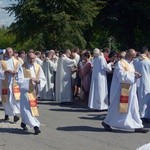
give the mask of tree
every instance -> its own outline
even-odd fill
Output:
[[[116,40],[122,45],[121,49],[126,49],[131,47],[135,48],[139,48],[144,45],[148,45],[150,42],[150,27],[149,29],[150,23],[150,0],[107,0],[107,4],[105,8],[103,8],[101,12],[97,17],[99,20],[99,24],[100,24],[113,36],[115,36]]]
[[[72,47],[76,45],[82,48],[86,48],[86,41],[84,36],[83,31],[84,30],[89,27],[92,26],[93,20],[96,16],[98,12],[97,1],[89,0],[65,0],[67,1],[59,0],[18,0],[18,3],[6,8],[6,10],[10,13],[15,13],[16,18],[16,22],[11,25],[11,31],[16,34],[16,37],[17,41],[24,41],[28,39],[37,39],[39,44],[40,43],[41,43],[40,47],[48,48],[52,48],[63,49],[68,47]]]
[[[87,48],[94,49],[95,47],[100,48],[107,47],[108,45],[108,37],[112,35],[107,31],[105,27],[103,27],[100,23],[99,16],[101,14],[101,10],[106,7],[107,4],[105,0],[101,0],[103,1],[98,1],[97,6],[99,9],[99,15],[96,16],[93,21],[93,22],[92,26],[85,30],[84,35],[87,42]]]
[[[15,40],[15,36],[12,34],[8,34],[8,28],[3,26],[0,28],[0,48],[4,49],[9,46],[12,47],[14,46],[14,43],[13,43]]]

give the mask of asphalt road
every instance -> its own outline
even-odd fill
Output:
[[[20,121],[13,125],[13,118],[11,118],[9,122],[5,123],[3,119],[4,115],[3,107],[0,107],[0,150],[136,150],[136,148],[150,142],[150,131],[146,134],[140,133],[134,133],[121,131],[107,132],[104,130],[101,124],[102,121],[105,117],[107,111],[100,112],[96,112],[88,109],[86,104],[78,101],[74,103],[61,105],[53,101],[44,101],[40,100],[39,103],[39,109],[40,115],[39,119],[41,123],[41,128],[40,128],[42,132],[38,135],[34,135],[34,130],[29,128],[28,132],[23,131],[20,127]],[[146,124],[146,128],[150,128],[150,124]]]

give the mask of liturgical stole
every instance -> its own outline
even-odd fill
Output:
[[[6,77],[4,78],[6,79],[2,80],[2,98],[1,96],[2,100],[2,103],[6,103],[8,98],[8,81]],[[13,77],[12,86],[12,92],[16,101],[20,100],[20,90],[19,86],[16,81],[15,76]],[[17,71],[18,70],[18,66],[19,66],[18,60],[17,60],[13,57],[12,56],[14,68],[14,71]],[[5,60],[1,60],[2,70],[6,71],[7,69],[7,64]]]
[[[119,108],[119,112],[123,113],[127,113],[128,111],[128,106],[129,92],[130,84],[126,83],[121,83],[121,90],[120,99]],[[120,60],[120,61],[122,65],[122,67],[123,67],[125,71],[131,71],[131,72],[135,70],[133,68],[132,70],[130,64],[123,59]]]
[[[39,116],[39,114],[37,106],[37,94],[35,89],[35,85],[30,81],[29,85],[29,89],[27,95],[28,95],[29,103],[32,115],[33,116]],[[24,64],[23,67],[24,77],[27,78],[32,78],[31,74],[30,69],[27,68],[27,64]],[[40,66],[38,64],[34,63],[35,74],[37,79],[39,78]]]
[[[139,57],[140,62],[141,61],[146,60],[150,60],[145,54],[141,54]]]

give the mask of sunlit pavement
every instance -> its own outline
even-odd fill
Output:
[[[22,130],[20,126],[20,120],[15,125],[11,117],[9,122],[4,122],[3,117],[4,119],[4,112],[2,107],[0,107],[1,112],[0,113],[0,150],[134,150],[138,147],[150,142],[150,132],[146,134],[140,133],[134,133],[121,131],[107,132],[104,130],[101,124],[102,121],[105,117],[107,111],[100,112],[91,110],[87,108],[87,104],[79,101],[69,104],[59,104],[54,101],[45,101],[39,100],[39,107],[40,117],[37,118],[41,121],[41,126],[40,128],[42,132],[38,135],[34,135],[34,130],[28,127],[29,129],[27,132]],[[150,128],[150,124],[146,124],[146,128]]]

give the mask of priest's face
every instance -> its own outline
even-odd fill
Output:
[[[34,53],[29,53],[28,56],[28,63],[33,65],[35,61],[35,57],[36,57]]]
[[[132,58],[135,58],[137,53],[136,52],[135,50],[132,50],[130,54],[131,54]]]
[[[13,55],[13,49],[9,47],[10,48],[6,48],[6,53],[5,54],[7,58],[11,58]]]

